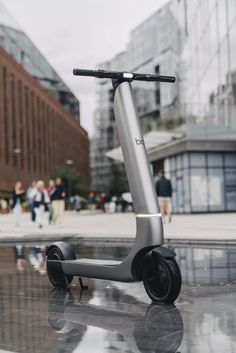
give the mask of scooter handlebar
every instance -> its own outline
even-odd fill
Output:
[[[163,76],[148,74],[137,73],[125,72],[107,71],[103,70],[94,70],[78,69],[74,69],[73,71],[73,75],[80,76],[86,76],[100,78],[105,78],[119,80],[128,80],[132,81],[135,80],[139,81],[160,82],[167,82],[171,83],[175,82],[175,77],[171,76]]]

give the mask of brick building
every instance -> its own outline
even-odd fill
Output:
[[[24,69],[19,63],[2,48],[0,48],[0,196],[7,196],[12,189],[16,178],[20,176],[20,178],[25,184],[29,184],[31,180],[41,178],[46,180],[54,168],[63,165],[68,158],[74,161],[74,167],[84,178],[88,182],[89,174],[88,137],[86,131],[81,127],[79,122],[68,112],[64,109],[62,105],[29,74]]]

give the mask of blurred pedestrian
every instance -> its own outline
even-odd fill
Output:
[[[35,222],[36,218],[36,216],[34,208],[34,197],[36,190],[36,182],[34,181],[32,181],[32,183],[30,187],[27,190],[26,196],[28,201],[29,207],[31,214],[31,221],[34,222]]]
[[[159,175],[160,176],[156,183],[156,190],[160,207],[160,209],[164,222],[165,220],[166,215],[167,217],[169,222],[171,222],[171,213],[172,209],[171,205],[172,191],[172,185],[170,180],[165,177],[165,172],[162,170]]]
[[[76,211],[79,212],[81,208],[81,200],[79,195],[77,193],[74,198],[74,206]]]
[[[88,198],[88,207],[90,211],[95,211],[96,209],[97,200],[96,199],[95,194],[94,192],[90,192]]]
[[[108,194],[107,193],[104,199],[104,207],[105,213],[109,213],[110,212],[110,208],[111,196]]]
[[[15,219],[15,224],[16,226],[20,226],[22,211],[22,205],[24,201],[25,195],[25,191],[21,182],[19,181],[18,180],[15,184],[15,186],[13,191],[12,202],[12,206],[13,212]]]
[[[0,201],[0,205],[1,213],[5,214],[8,213],[8,205],[7,201],[3,198],[1,198]]]
[[[99,208],[103,210],[104,211],[105,211],[104,208],[105,199],[106,195],[105,193],[101,193],[99,199]]]
[[[116,211],[117,202],[117,198],[116,196],[112,196],[111,199],[110,203],[109,204],[109,213],[115,213]]]
[[[50,199],[47,190],[45,189],[45,185],[43,181],[41,180],[39,180],[36,184],[36,189],[34,197],[34,208],[36,215],[36,221],[38,225],[39,229],[43,227],[43,214],[45,210],[46,206],[50,201]]]
[[[50,199],[51,202],[52,200],[52,196],[55,190],[55,181],[52,179],[50,179],[48,185],[47,191]],[[49,224],[51,224],[53,220],[53,210],[52,203],[49,203],[48,206],[49,217],[48,218]]]
[[[15,245],[13,249],[14,250],[14,254],[16,266],[16,270],[19,272],[23,272],[25,270],[26,264],[24,249],[24,247],[25,246],[17,244],[19,245]]]
[[[53,214],[53,220],[54,224],[59,224],[61,226],[65,208],[65,198],[66,194],[62,183],[62,179],[58,177],[55,181],[55,189],[53,193],[51,195],[52,204]]]
[[[40,274],[41,275],[45,275],[46,273],[46,267],[45,254],[44,256],[45,250],[45,246],[37,246],[39,245],[32,247],[29,248],[29,252],[28,256],[29,262],[36,272]]]

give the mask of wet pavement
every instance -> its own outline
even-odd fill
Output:
[[[218,352],[236,353],[236,247],[216,248],[176,247],[177,259],[181,269],[183,280],[182,292],[175,305],[152,305],[141,283],[121,283],[97,280],[84,280],[89,288],[81,293],[78,280],[74,279],[70,291],[56,290],[52,288],[45,274],[44,251],[46,245],[22,244],[15,246],[0,246],[0,352],[22,352],[37,353],[46,352],[61,353],[94,352],[98,353],[127,352],[205,353]],[[114,259],[120,260],[125,257],[130,249],[110,243],[93,246],[74,244],[77,255],[84,257]]]

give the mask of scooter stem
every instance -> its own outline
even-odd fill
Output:
[[[134,210],[137,217],[141,216],[160,216],[160,212],[153,180],[148,160],[144,141],[138,116],[135,108],[131,83],[125,81],[115,86],[114,105],[115,118],[116,120],[120,142],[123,154],[130,190],[132,197]]]

